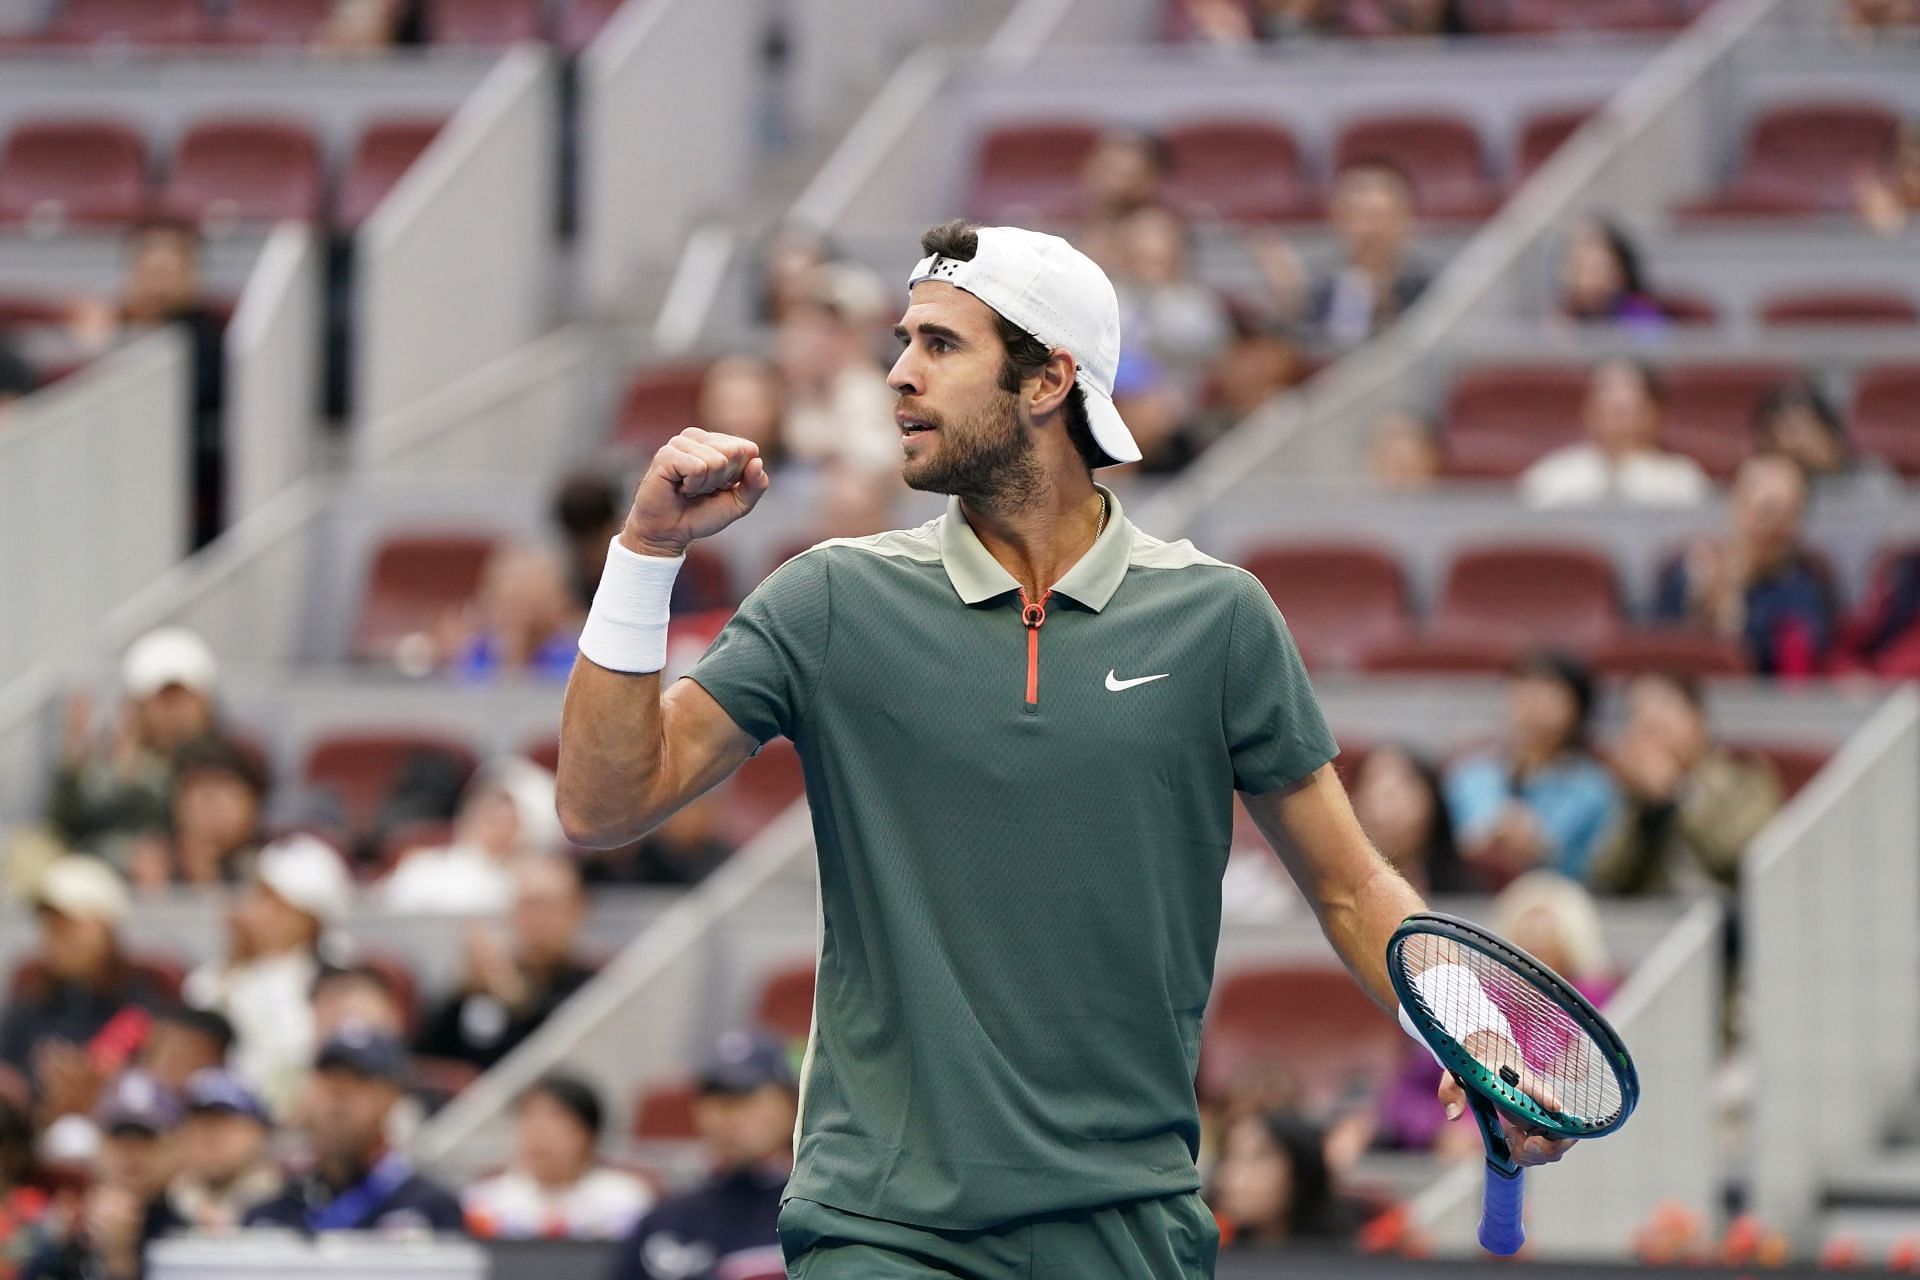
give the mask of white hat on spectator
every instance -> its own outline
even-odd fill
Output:
[[[104,860],[87,855],[71,854],[56,859],[44,869],[32,894],[34,903],[75,919],[98,919],[115,924],[124,918],[130,907],[128,888],[121,878]]]
[[[162,627],[146,633],[130,646],[123,658],[121,673],[124,691],[133,698],[146,698],[172,685],[178,685],[204,695],[212,694],[217,680],[218,664],[210,648],[198,634],[181,627]]]
[[[342,859],[332,846],[310,833],[292,833],[268,844],[260,853],[257,864],[258,881],[291,906],[315,918],[325,929],[341,919],[350,907],[351,878]]]
[[[557,814],[556,778],[553,773],[533,761],[517,756],[501,756],[489,761],[470,785],[475,794],[496,789],[508,799],[519,822],[521,847],[542,852],[551,852],[564,846],[564,836]]]

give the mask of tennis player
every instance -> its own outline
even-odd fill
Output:
[[[814,1024],[803,1070],[795,1165],[779,1222],[790,1275],[818,1280],[942,1277],[1211,1277],[1217,1229],[1198,1193],[1195,1068],[1216,950],[1235,789],[1300,886],[1341,958],[1383,1008],[1397,1008],[1384,965],[1389,935],[1422,901],[1365,839],[1329,762],[1337,752],[1281,614],[1249,573],[1136,528],[1094,470],[1141,456],[1111,397],[1121,342],[1116,294],[1101,269],[1062,239],[1025,230],[951,222],[926,233],[898,333],[905,347],[890,373],[907,484],[950,495],[945,514],[916,529],[825,542],[787,561],[751,594],[689,676],[662,690],[670,589],[687,546],[749,514],[771,482],[752,442],[688,428],[655,455],[612,548],[565,696],[558,805],[569,838],[599,848],[629,842],[723,779],[775,734],[797,744],[816,836],[823,917]],[[1566,1146],[1514,1132],[1514,1151],[1525,1164],[1557,1159]],[[1441,1101],[1457,1109],[1465,1098],[1449,1080]]]

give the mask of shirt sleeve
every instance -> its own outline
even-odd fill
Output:
[[[1281,614],[1264,588],[1251,574],[1235,573],[1236,598],[1231,618],[1223,696],[1223,719],[1236,789],[1253,794],[1268,792],[1298,782],[1332,759],[1339,750],[1324,718],[1297,648]]]
[[[710,693],[741,728],[763,743],[777,734],[795,738],[809,710],[815,685],[824,666],[830,632],[829,558],[821,551],[803,553],[780,567],[750,594],[688,675]]]

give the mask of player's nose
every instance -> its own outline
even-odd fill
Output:
[[[888,386],[898,395],[904,396],[921,394],[925,389],[914,351],[910,346],[900,354],[887,376]]]

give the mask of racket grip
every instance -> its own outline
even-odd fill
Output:
[[[1524,1175],[1518,1170],[1508,1174],[1490,1161],[1486,1165],[1483,1213],[1478,1235],[1479,1242],[1486,1251],[1497,1256],[1510,1256],[1520,1249],[1525,1239],[1522,1218]]]

